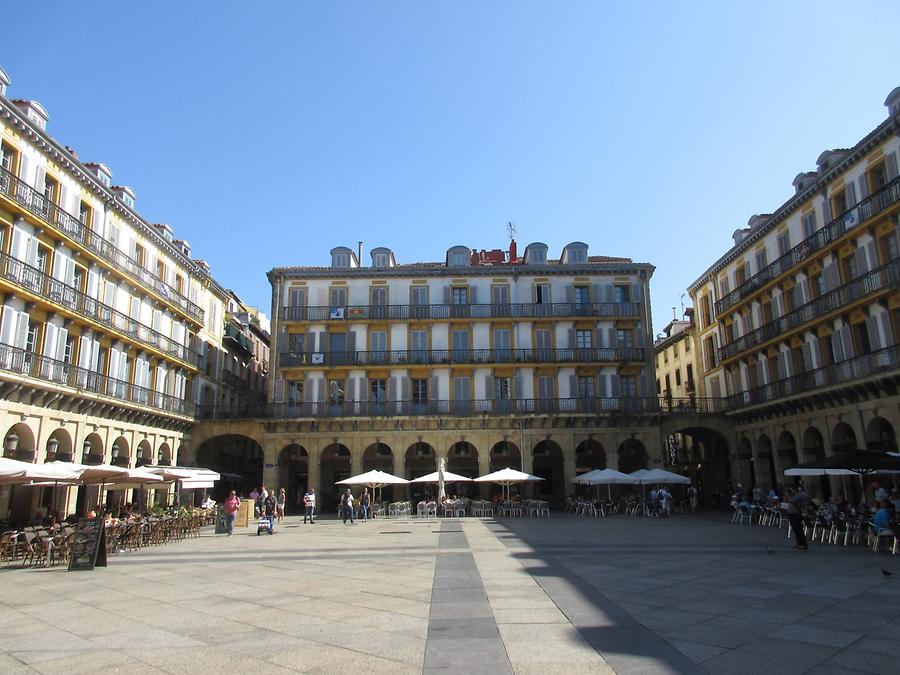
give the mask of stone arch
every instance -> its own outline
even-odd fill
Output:
[[[190,466],[191,464],[188,448],[182,442],[179,446],[175,454],[175,461],[177,466]]]
[[[9,428],[4,436],[3,456],[9,458],[34,463],[36,459],[36,449],[35,434],[27,424],[22,421],[13,425]]]
[[[562,448],[555,442],[549,439],[545,439],[538,442],[532,449],[532,474],[544,480],[532,484],[532,489],[535,495],[543,497],[556,504],[561,504],[567,495],[565,480],[565,462]]]
[[[167,442],[163,442],[159,447],[157,451],[157,457],[156,461],[159,466],[172,466],[172,453],[171,448]]]
[[[82,444],[81,451],[82,463],[91,465],[104,463],[104,444],[100,435],[95,432],[88,435]]]
[[[593,439],[587,439],[578,444],[575,450],[575,475],[597,469],[605,469],[607,466],[607,459],[605,450],[601,443]]]
[[[618,457],[619,471],[626,473],[630,473],[647,467],[648,455],[644,444],[636,439],[631,438],[626,440],[621,443],[618,449]]]
[[[420,440],[407,447],[404,456],[404,476],[408,481],[437,471],[437,459],[435,449],[429,444]],[[412,483],[409,486],[411,502],[416,503],[427,497],[433,497],[436,493],[436,486],[432,484]]]
[[[117,466],[128,467],[130,463],[130,445],[124,436],[120,436],[115,439],[110,447],[109,463]],[[144,439],[136,452],[143,453],[147,456],[152,456],[152,451],[148,442]]]
[[[517,445],[507,440],[501,440],[493,445],[490,452],[490,470],[491,472],[506,468],[511,468],[517,470],[521,470],[522,463],[521,452]]]
[[[757,441],[757,458],[759,465],[759,470],[761,477],[767,480],[769,488],[775,487],[781,482],[778,478],[775,465],[771,440],[766,434],[761,434]]]
[[[309,486],[309,453],[302,445],[292,442],[287,445],[280,450],[277,461],[278,473],[278,487],[286,490],[286,511],[291,513],[303,511],[303,497]]]
[[[196,448],[197,465],[220,473],[221,477],[211,491],[212,497],[221,503],[232,488],[240,496],[245,497],[262,484],[264,455],[262,447],[254,438],[237,434],[226,434],[209,438]]]
[[[784,430],[779,434],[777,450],[782,471],[798,464],[799,462],[796,442],[793,435],[789,432]],[[796,477],[792,481],[795,485],[800,482]]]
[[[885,452],[897,452],[898,447],[895,432],[891,424],[884,417],[876,416],[871,419],[866,427],[866,448],[869,450]]]
[[[390,446],[380,441],[376,441],[365,449],[362,460],[362,466],[363,472],[371,470],[379,470],[388,473],[394,473],[394,453]]]
[[[144,439],[139,442],[135,450],[135,466],[142,466],[146,464],[153,464],[153,450],[151,444],[147,439]],[[120,454],[120,460],[121,458],[121,452]]]
[[[45,448],[45,462],[58,461],[73,461],[73,445],[72,438],[68,431],[64,428],[60,427],[53,431],[48,438]]]
[[[336,482],[348,478],[352,475],[352,458],[350,448],[338,442],[333,442],[322,449],[320,460],[320,467],[321,485],[319,490],[321,505],[317,501],[317,508],[321,508],[322,512],[331,512],[337,510],[340,486],[335,485]]]
[[[825,457],[825,448],[824,439],[820,431],[816,427],[810,426],[804,430],[802,438],[802,453],[804,462],[814,461]]]
[[[737,460],[739,464],[739,474],[745,483],[743,486],[749,492],[757,483],[754,458],[752,452],[752,445],[750,439],[742,435],[738,442],[737,449]]]
[[[478,476],[479,468],[478,460],[479,456],[478,450],[471,443],[464,441],[458,441],[451,446],[448,450],[447,459],[447,470],[470,478],[474,478]]]
[[[856,434],[852,427],[845,422],[841,421],[834,426],[831,436],[832,446],[832,451],[836,454],[844,452],[849,452],[858,449],[857,443]]]

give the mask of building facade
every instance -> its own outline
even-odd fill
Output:
[[[693,315],[693,308],[689,308],[685,311],[683,320],[674,319],[663,329],[662,333],[655,341],[653,347],[656,375],[656,389],[663,402],[703,396],[703,390],[697,386],[696,348]]]
[[[793,183],[794,195],[770,214],[752,216],[747,226],[734,232],[734,245],[693,283],[689,290],[697,312],[700,380],[708,397],[722,397],[735,430],[731,466],[732,480],[768,485],[783,482],[783,468],[847,449],[897,449],[896,430],[900,424],[897,339],[900,334],[900,268],[898,155],[900,151],[900,91],[897,87],[887,99],[888,118],[851,148],[827,150],[818,157],[816,170],[798,174]],[[829,490],[825,482],[814,489]]]
[[[175,464],[194,417],[193,383],[198,374],[197,340],[220,340],[225,293],[209,275],[209,269],[191,260],[189,244],[173,238],[171,226],[146,222],[138,213],[133,189],[115,183],[111,169],[102,163],[82,163],[73,149],[63,146],[47,133],[49,114],[38,102],[6,98],[7,76],[0,71],[0,252],[0,427],[4,432],[4,456],[35,462],[61,459],[90,463],[111,462],[125,467],[149,463]],[[75,491],[44,489],[5,489],[0,490],[0,519],[20,519],[44,512],[74,509]]]
[[[273,291],[269,419],[258,439],[266,484],[289,488],[292,501],[310,484],[323,492],[326,505],[334,493],[334,481],[376,467],[411,478],[436,470],[437,458],[446,457],[449,470],[472,476],[510,465],[546,478],[535,492],[563,498],[576,472],[603,466],[645,466],[659,450],[659,430],[650,418],[658,412],[650,337],[649,281],[654,267],[626,259],[588,255],[588,245],[578,242],[566,246],[559,259],[549,259],[546,244],[529,244],[520,258],[513,241],[509,250],[475,251],[459,245],[448,250],[443,262],[398,264],[391,249],[373,248],[370,265],[362,266],[358,253],[342,246],[331,250],[331,266],[277,268],[268,273]]]

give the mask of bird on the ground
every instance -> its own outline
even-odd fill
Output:
[[[774,553],[774,552],[770,547],[766,546],[766,553],[769,555],[773,555]]]
[[[889,577],[894,575],[894,572],[892,572],[886,569],[882,568],[881,572],[884,577]]]

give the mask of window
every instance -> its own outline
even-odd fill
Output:
[[[671,396],[671,389],[670,376],[671,375],[667,374],[664,376],[665,384],[665,392],[667,396]]]
[[[687,340],[686,340],[684,344],[685,346],[685,352],[686,354],[690,352],[691,350],[691,340],[689,339]]]
[[[825,293],[825,287],[824,274],[820,273],[815,277],[813,279],[813,286],[816,291],[816,297],[822,297]]]
[[[136,243],[134,250],[134,259],[137,264],[144,267],[145,255],[145,250],[141,245]]]
[[[451,295],[452,305],[464,305],[468,304],[468,287],[452,287]]]
[[[454,267],[461,267],[469,265],[470,255],[466,249],[462,251],[451,251],[449,255],[449,266]]]
[[[341,308],[346,306],[347,302],[347,289],[344,287],[334,287],[329,289],[329,306],[332,308]]]
[[[552,336],[550,328],[539,328],[535,330],[535,347],[537,351],[537,357],[538,361],[545,362],[550,361],[552,357]]]
[[[620,376],[620,392],[621,396],[633,398],[637,396],[636,376]]]
[[[328,399],[331,404],[343,404],[345,400],[345,392],[344,381],[333,379],[328,381],[328,386],[327,391]]]
[[[568,264],[583,264],[588,262],[587,249],[580,247],[570,247],[567,249],[566,260]]]
[[[48,202],[55,203],[58,196],[58,191],[59,185],[57,181],[48,175],[45,176],[44,195],[45,198]]]
[[[5,143],[1,143],[0,146],[0,166],[2,169],[10,174],[15,174],[17,167],[17,163],[18,153],[11,147]]]
[[[765,249],[761,249],[755,253],[755,259],[757,272],[759,272],[766,268],[767,264],[767,255]]]
[[[784,256],[790,249],[790,239],[789,232],[786,230],[781,233],[777,235],[777,245],[779,257]]]
[[[710,326],[711,320],[711,314],[710,299],[708,294],[704,294],[701,298],[701,309],[702,327]]]
[[[802,222],[805,239],[812,237],[816,230],[816,216],[815,211],[812,211],[802,216]]]
[[[35,266],[38,270],[44,273],[47,273],[48,267],[49,249],[43,246],[38,246],[37,250]]]
[[[459,361],[468,360],[469,354],[469,333],[465,330],[454,330],[451,335],[452,339],[452,348],[453,350],[452,359]]]
[[[719,281],[720,296],[724,297],[727,296],[730,291],[730,287],[729,282],[727,276],[722,276]]]
[[[631,330],[625,329],[619,329],[617,332],[617,339],[618,347],[621,348],[629,349],[633,347],[633,334]]]
[[[467,412],[471,410],[470,385],[470,379],[467,377],[453,377],[453,399],[456,412]]]
[[[857,260],[857,255],[848,255],[843,261],[845,276],[848,282],[857,278],[858,271]]]
[[[161,259],[157,259],[157,264],[156,275],[158,279],[164,281],[167,279],[166,272],[166,267],[164,263]]]
[[[574,298],[576,311],[588,309],[590,305],[590,295],[588,286],[574,286]]]
[[[93,219],[93,215],[91,207],[85,202],[81,200],[79,208],[79,219],[82,224],[86,227],[91,227]]]
[[[870,170],[868,177],[868,182],[870,187],[870,191],[873,192],[879,190],[887,184],[887,177],[885,163],[882,162]]]
[[[411,357],[414,363],[427,363],[428,359],[428,332],[425,330],[411,330],[410,341],[412,352]]]
[[[411,393],[413,405],[423,405],[427,403],[428,399],[428,380],[423,378],[424,379],[411,379]]]
[[[883,260],[890,262],[900,257],[900,246],[898,246],[897,232],[892,232],[880,238],[879,243],[881,250]]]
[[[833,204],[832,211],[835,216],[841,216],[848,208],[846,191],[842,191],[832,196],[832,200]]]
[[[509,304],[509,287],[504,285],[500,286],[491,286],[491,302],[495,307],[500,306],[505,306]]]
[[[682,384],[681,377],[681,373],[679,368],[675,368],[675,378],[676,386],[680,386]]]
[[[332,267],[345,269],[350,267],[350,252],[336,252],[332,254]]]
[[[418,286],[412,286],[410,289],[410,304],[416,306],[424,306],[428,304],[427,286],[422,285]]]
[[[303,391],[304,385],[303,381],[286,381],[286,402],[290,405],[299,405],[303,399]]]
[[[386,286],[378,286],[370,288],[370,304],[372,305],[383,306],[388,304],[388,290]]]
[[[386,268],[390,266],[390,254],[385,252],[373,253],[373,266],[379,268]]]
[[[495,356],[498,360],[507,361],[511,359],[511,333],[509,329],[496,329],[493,333],[493,344]]]
[[[289,351],[293,354],[302,354],[305,350],[305,339],[306,335],[302,333],[289,333]]]
[[[551,302],[550,295],[550,288],[549,284],[536,284],[534,287],[534,292],[535,304],[548,304]]]
[[[498,377],[494,379],[494,398],[497,400],[511,400],[511,381],[509,377]]]
[[[580,329],[575,331],[576,347],[582,349],[592,348],[592,330]]]
[[[614,285],[614,301],[617,303],[627,303],[631,301],[630,287],[627,285]]]
[[[589,376],[579,376],[577,380],[577,397],[583,399],[591,399],[595,398],[595,381],[593,377]]]
[[[372,331],[369,338],[370,340],[371,361],[378,363],[384,363],[388,361],[387,346],[387,331]]]
[[[693,373],[692,364],[688,364],[686,368],[686,387],[689,392],[693,391],[694,387]]]
[[[386,379],[371,379],[369,385],[369,400],[378,403],[384,403],[387,399],[387,394]]]

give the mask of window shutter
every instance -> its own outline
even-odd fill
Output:
[[[868,265],[864,248],[860,247],[855,250],[854,254],[855,262],[856,260],[857,274],[860,275],[869,271]]]
[[[603,286],[603,302],[608,303],[614,303],[614,288],[612,284],[607,284]]]
[[[444,304],[449,306],[452,302],[452,290],[451,286],[445,286],[443,290],[444,290]]]
[[[117,379],[117,375],[119,366],[119,358],[120,354],[119,350],[112,346],[109,351],[109,369],[108,374],[111,379]]]
[[[783,315],[782,304],[782,299],[781,294],[777,294],[772,296],[772,302],[771,304],[774,318],[779,318]]]
[[[824,284],[826,292],[832,290],[840,285],[839,269],[837,264],[828,264],[823,268]]]
[[[512,396],[517,399],[524,399],[524,385],[523,378],[521,374],[516,374],[513,379],[513,386],[514,390]]]
[[[852,359],[855,355],[855,353],[850,326],[844,325],[839,331],[843,347],[843,351],[846,359]]]
[[[602,329],[598,328],[594,330],[594,339],[595,347],[600,348],[606,346],[603,342],[603,333]]]
[[[565,289],[566,298],[566,302],[570,304],[574,302],[574,287],[572,284],[568,284]]]
[[[811,296],[809,286],[809,280],[805,279],[799,284],[801,291],[802,299],[802,303],[805,304],[811,300]]]
[[[611,394],[612,398],[618,398],[620,395],[620,379],[618,374],[612,374],[610,377],[611,390]]]
[[[361,376],[358,380],[358,401],[367,401],[370,395],[369,388],[369,380],[366,376]]]
[[[594,283],[591,288],[591,297],[590,299],[592,303],[599,303],[603,301],[603,287],[598,283]]]
[[[323,402],[326,400],[327,392],[327,382],[324,376],[316,379],[317,385],[317,402]]]
[[[886,177],[889,182],[895,179],[898,175],[898,168],[896,152],[891,152],[886,157]]]
[[[776,369],[777,379],[782,380],[786,378],[785,367],[785,363],[783,357],[783,355],[780,351],[776,360]]]
[[[878,313],[877,320],[881,327],[884,340],[881,344],[883,348],[894,346],[894,341],[889,312],[885,312]]]
[[[469,304],[477,304],[477,287],[473,285],[469,287],[469,296],[468,298]]]
[[[851,181],[846,182],[845,201],[848,210],[857,204],[856,193],[856,189],[855,184]]]
[[[811,349],[809,342],[804,342],[801,347],[801,349],[804,367],[805,372],[809,372],[813,369]]]
[[[18,178],[27,184],[31,184],[28,179],[29,175],[28,170],[28,157],[24,155],[20,156],[19,174]]]
[[[283,403],[285,399],[285,380],[280,376],[275,382],[274,393],[274,403]]]
[[[871,351],[879,351],[882,347],[880,333],[878,325],[878,320],[876,316],[873,316],[866,319],[866,324]]]
[[[408,376],[403,376],[401,379],[401,401],[411,401],[411,378]]]
[[[858,179],[860,202],[868,197],[868,188],[866,175],[864,172]]]
[[[128,382],[128,361],[127,354],[123,352],[120,354],[119,363],[118,379],[126,383]]]
[[[43,194],[45,186],[46,178],[46,172],[45,168],[41,167],[37,167],[35,177],[34,187],[37,192]]]
[[[49,358],[54,358],[56,345],[56,333],[57,329],[56,326],[51,323],[47,322],[45,326],[44,347],[43,354]]]
[[[435,401],[439,400],[439,380],[438,376],[432,376],[430,379],[427,395],[429,401]]]
[[[75,209],[69,209],[68,202],[68,191],[65,185],[61,185],[60,188],[59,205],[62,210],[71,212]]]
[[[613,348],[617,347],[617,333],[615,328],[611,327],[607,329],[607,347]]]
[[[579,394],[577,386],[577,376],[573,374],[569,376],[569,397],[573,399],[579,397]]]
[[[398,393],[397,390],[397,378],[390,375],[387,379],[387,387],[388,391],[387,393],[389,401],[396,401]]]
[[[309,378],[304,381],[303,385],[303,403],[310,403],[314,402],[314,386],[313,388],[314,380],[311,378]]]
[[[713,347],[712,362],[714,366],[718,364],[719,360],[718,349],[718,333],[713,333],[712,337],[713,343]]]
[[[640,322],[637,322],[635,326],[636,344],[638,348],[643,348],[645,344],[644,330]]]
[[[492,375],[486,375],[484,381],[485,390],[484,397],[487,400],[491,400],[495,398],[494,393],[494,379]]]
[[[346,349],[349,354],[349,362],[353,365],[356,361],[356,333],[352,330],[347,333]]]
[[[834,360],[836,363],[844,360],[844,352],[840,333],[837,329],[830,336],[832,347],[832,351],[834,356]]]
[[[866,254],[868,261],[868,269],[872,270],[876,269],[879,265],[879,263],[876,246],[874,241],[871,241],[865,245]]]
[[[643,301],[642,286],[640,283],[634,283],[632,286],[632,302],[639,303]]]
[[[99,371],[100,344],[98,340],[91,340],[91,345],[90,368],[94,373]]]
[[[831,205],[829,199],[826,198],[821,201],[823,223],[826,225],[830,222],[832,218]]]
[[[757,382],[758,386],[762,386],[768,383],[767,381],[765,364],[764,361],[757,360],[756,364],[757,374]]]
[[[65,353],[68,336],[68,330],[60,327],[56,332],[56,350],[54,358],[58,361],[63,362],[65,359]]]
[[[29,236],[27,239],[25,263],[32,266],[36,266],[37,260],[38,241],[36,237]]]
[[[328,353],[329,349],[328,339],[328,335],[326,331],[321,331],[317,333],[316,346],[318,352],[324,353]]]
[[[574,328],[568,330],[568,344],[571,349],[574,349],[576,346],[576,332]]]
[[[607,376],[602,374],[599,374],[597,380],[598,378],[598,395],[600,399],[607,398],[607,388],[606,384]]]
[[[641,396],[646,397],[651,396],[651,392],[649,386],[649,379],[645,371],[643,369],[640,376]]]

